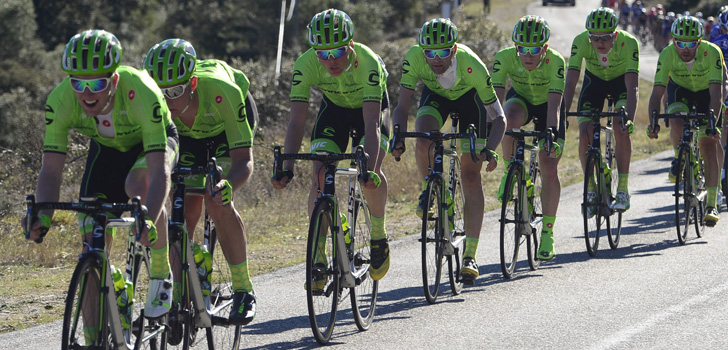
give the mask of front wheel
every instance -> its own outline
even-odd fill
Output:
[[[425,202],[427,206],[423,211],[421,244],[422,252],[422,272],[424,291],[427,302],[434,305],[439,292],[443,261],[442,250],[443,234],[442,230],[443,226],[443,212],[441,194],[441,184],[436,180],[430,180],[427,185]],[[434,207],[434,211],[426,210]]]
[[[108,312],[100,312],[100,308],[108,309],[106,301],[100,299],[99,287],[102,283],[100,269],[102,264],[99,258],[92,254],[87,254],[81,258],[72,276],[68,291],[63,321],[61,346],[63,350],[86,348],[107,348],[109,339],[109,329],[107,321]],[[84,334],[88,330],[97,330],[97,331]],[[104,319],[100,321],[100,315],[104,315]]]
[[[352,273],[356,275],[361,274],[361,278],[356,281],[356,287],[350,289],[350,296],[352,307],[352,311],[356,325],[360,331],[368,330],[374,318],[378,291],[378,281],[373,280],[367,271],[371,263],[371,245],[370,241],[371,233],[371,220],[368,208],[362,197],[355,201],[352,223],[350,227],[350,236],[353,240],[346,242],[349,255],[350,253],[353,268]]]
[[[327,344],[332,335],[335,323],[340,293],[338,269],[335,265],[335,248],[333,240],[333,228],[334,224],[333,209],[333,203],[328,197],[322,197],[316,204],[312,214],[309,229],[306,264],[306,279],[305,284],[310,324],[316,341],[322,345]]]
[[[621,234],[622,224],[622,212],[620,211],[612,210],[612,205],[615,201],[615,197],[618,184],[618,172],[613,168],[611,159],[606,159],[606,165],[612,170],[604,175],[605,181],[605,188],[609,197],[610,209],[611,214],[606,222],[608,227],[606,229],[611,250],[617,250]]]
[[[590,256],[595,256],[597,252],[602,225],[604,220],[603,211],[603,194],[601,191],[604,177],[600,168],[600,157],[595,153],[590,153],[587,160],[586,165],[583,196],[582,211],[584,226],[584,232],[587,251]]]
[[[522,166],[516,162],[512,163],[508,172],[502,197],[502,205],[500,223],[500,259],[501,269],[504,277],[508,279],[513,277],[517,261],[519,249],[522,243],[526,242],[527,236],[520,235],[523,225],[529,224],[524,219],[522,203],[524,202],[524,193],[522,183],[523,179]]]
[[[464,193],[460,177],[460,159],[456,157],[453,160],[455,165],[451,167],[448,185],[448,192],[450,199],[446,200],[448,215],[448,223],[451,233],[450,242],[454,248],[454,254],[447,256],[449,277],[450,284],[453,295],[458,295],[462,290],[463,284],[460,278],[460,271],[463,265],[466,240],[464,224]]]
[[[217,239],[217,232],[215,227],[211,231],[208,248],[212,257],[211,290],[208,296],[208,312],[212,320],[212,327],[206,329],[207,342],[209,350],[239,349],[242,325],[227,325],[227,321],[232,310],[233,298],[235,292],[232,287],[232,275],[231,270]]]
[[[543,211],[541,199],[542,183],[541,172],[538,163],[531,165],[530,179],[531,181],[530,187],[527,182],[527,193],[530,213],[529,218],[531,229],[530,241],[527,247],[529,265],[531,270],[536,270],[539,266],[541,261],[538,256],[538,251],[540,243],[543,221]],[[533,161],[537,161],[536,156]]]
[[[681,147],[678,154],[677,162],[679,170],[676,177],[674,194],[675,200],[675,218],[678,241],[682,245],[686,244],[691,225],[694,225],[697,230],[698,226],[698,207],[693,204],[693,194],[694,184],[690,182],[693,169],[692,164],[690,161],[690,151],[688,147]]]

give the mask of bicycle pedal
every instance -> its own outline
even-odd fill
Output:
[[[711,228],[716,226],[717,222],[713,221],[706,220],[705,223],[705,224],[707,227],[711,227]]]
[[[475,277],[471,275],[464,275],[460,277],[460,282],[461,282],[466,285],[474,285]]]

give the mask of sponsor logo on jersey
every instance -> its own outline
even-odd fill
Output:
[[[223,99],[222,96],[217,95],[215,99],[216,103],[220,104],[221,103]]]
[[[129,100],[133,100],[135,97],[135,92],[134,90],[130,90],[128,94],[128,96]]]
[[[152,122],[157,123],[161,123],[161,122],[163,118],[162,109],[161,105],[157,102],[156,101],[153,105]]]
[[[333,137],[335,134],[335,129],[332,127],[326,127],[322,132],[322,134],[326,136]]]
[[[292,77],[292,85],[298,85],[303,81],[299,78],[303,75],[301,71],[299,70],[294,70]]]
[[[468,73],[472,73],[473,70],[472,67],[468,67],[467,70]]]

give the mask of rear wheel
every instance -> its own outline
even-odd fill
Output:
[[[350,259],[353,263],[353,274],[362,276],[355,287],[350,289],[350,296],[352,307],[352,311],[356,325],[360,331],[364,331],[370,328],[375,313],[378,290],[378,281],[373,280],[367,271],[371,263],[371,245],[370,241],[371,233],[371,220],[368,208],[362,197],[355,201],[352,224],[350,226],[350,237],[352,237],[352,243],[347,242],[348,252]]]
[[[502,204],[500,224],[500,260],[502,273],[505,278],[510,278],[513,276],[517,262],[520,245],[526,241],[527,237],[520,234],[521,226],[528,223],[522,221],[522,206],[524,193],[521,184],[523,176],[522,171],[522,167],[519,163],[513,162],[508,171],[502,198]]]
[[[443,262],[442,249],[443,232],[442,231],[443,219],[440,215],[443,213],[441,195],[441,184],[436,180],[431,180],[427,185],[425,203],[428,203],[422,218],[422,235],[421,239],[422,255],[422,272],[424,291],[427,302],[431,304],[435,303],[437,297],[439,292]],[[427,211],[427,208],[433,208],[435,211]]]
[[[681,147],[677,158],[679,169],[676,179],[674,192],[675,202],[675,215],[678,240],[681,245],[686,244],[688,235],[692,224],[697,229],[699,224],[698,221],[698,207],[692,204],[692,194],[694,186],[691,182],[692,163],[690,165],[690,156],[688,147]]]
[[[311,217],[308,240],[306,266],[306,280],[305,284],[310,323],[315,339],[321,344],[326,344],[330,339],[335,325],[339,296],[339,282],[338,269],[335,265],[335,251],[332,237],[333,217],[333,202],[329,199],[323,196],[316,204]]]
[[[587,251],[590,256],[595,256],[597,252],[601,230],[604,219],[602,215],[602,195],[601,190],[604,177],[599,168],[600,159],[596,153],[590,153],[587,160],[586,165],[583,196],[582,213],[583,215],[585,240]],[[590,197],[589,193],[594,193]]]
[[[237,325],[232,325],[228,326],[228,319],[232,310],[233,298],[235,292],[232,287],[232,274],[228,263],[220,246],[216,236],[216,229],[212,227],[208,248],[212,257],[211,290],[209,295],[208,312],[212,320],[212,328],[206,329],[207,341],[209,350],[220,349],[239,349],[241,330],[243,326]]]
[[[84,256],[78,264],[71,279],[66,300],[62,331],[62,349],[77,349],[90,347],[107,348],[109,336],[106,316],[103,320],[99,320],[100,313],[99,308],[100,299],[99,288],[101,284],[100,277],[100,269],[101,263],[95,255],[90,254]],[[101,328],[101,332],[92,332],[84,335],[84,330]],[[107,302],[103,301],[103,307],[108,308]],[[108,315],[108,312],[102,312],[103,315]],[[101,323],[105,327],[98,327]]]
[[[460,179],[460,159],[455,156],[452,160],[456,163],[451,169],[448,191],[451,197],[452,209],[448,208],[448,213],[449,217],[448,222],[452,233],[451,242],[454,248],[454,255],[447,255],[449,276],[452,294],[457,295],[461,292],[463,284],[460,280],[460,271],[463,265],[466,240],[463,215],[464,211],[464,193]]]

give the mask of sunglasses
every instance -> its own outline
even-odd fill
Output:
[[[442,59],[449,57],[452,53],[452,48],[444,48],[440,49],[425,49],[423,50],[424,54],[427,59],[436,59],[434,58],[439,57]]]
[[[111,77],[107,77],[108,78],[86,79],[70,78],[69,80],[72,87],[76,92],[83,93],[86,88],[88,88],[90,92],[95,93],[101,92],[108,88],[111,84]]]
[[[539,54],[543,52],[544,48],[545,47],[539,46],[535,47],[517,46],[517,50],[519,55],[525,55],[529,54],[533,56],[539,55]]]
[[[160,88],[163,94],[166,98],[172,99],[176,99],[183,95],[188,84],[189,83],[185,83],[183,84],[182,84],[166,88]]]
[[[323,60],[336,59],[343,57],[347,52],[348,52],[349,48],[348,46],[343,46],[341,47],[332,49],[324,50],[315,50],[316,53],[319,58]]]
[[[604,41],[604,42],[608,41],[613,38],[614,34],[615,33],[609,33],[607,34],[589,34],[589,37],[591,41],[596,42]]]
[[[698,42],[696,41],[681,41],[675,40],[675,44],[678,48],[683,49],[695,49],[697,46]]]

